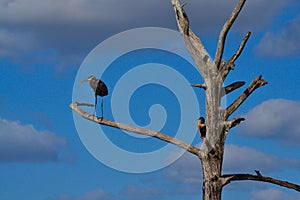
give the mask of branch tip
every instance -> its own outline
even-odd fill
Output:
[[[224,24],[219,36],[218,45],[214,61],[217,68],[220,68],[220,62],[222,58],[224,50],[225,43],[227,35],[231,27],[235,21],[243,7],[246,1],[247,0],[239,0],[238,4],[237,5],[233,11],[230,16]]]
[[[252,93],[253,92],[260,87],[266,85],[268,82],[262,79],[262,75],[260,75],[253,79],[253,80],[246,90],[228,107],[227,106],[226,113],[226,119],[242,104]]]
[[[245,81],[238,81],[240,82],[235,82],[229,85],[224,88],[224,94],[222,96],[226,95],[241,87],[245,84]]]
[[[207,89],[207,86],[204,84],[190,84],[190,86],[195,87],[201,88],[205,90]]]

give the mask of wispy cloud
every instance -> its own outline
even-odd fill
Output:
[[[76,197],[77,196],[66,195],[62,195],[55,197],[50,198],[47,200],[100,200],[98,199],[105,200],[121,200],[118,198],[114,197],[114,196],[107,193],[103,190],[104,189],[99,188],[97,189],[96,189],[88,191],[84,194]]]
[[[5,56],[9,56],[14,57],[25,50],[32,50],[35,46],[36,44],[34,38],[29,34],[24,33],[22,34],[19,32],[9,31],[5,29],[0,29],[0,47],[1,45],[0,52],[0,56],[5,57]]]
[[[275,32],[267,32],[256,47],[257,53],[261,56],[266,56],[272,58],[280,58],[288,56],[290,57],[295,56],[299,56],[300,52],[300,15],[294,19],[287,22],[285,26],[281,29]]]
[[[300,102],[282,99],[273,99],[264,102],[257,106],[246,115],[246,121],[240,126],[241,134],[250,136],[275,140],[284,144],[299,145],[300,133],[300,126],[299,122],[300,114]]]
[[[123,197],[122,199],[134,200],[145,199],[145,200],[156,199],[162,198],[166,194],[164,190],[160,188],[154,187],[144,187],[133,185],[129,185],[125,187],[120,191],[120,195]]]
[[[47,131],[39,131],[35,129],[32,125],[24,125],[17,121],[11,121],[3,119],[0,119],[0,162],[4,163],[7,162],[52,162],[63,161],[59,154],[66,145],[66,140],[58,136],[51,132]]]

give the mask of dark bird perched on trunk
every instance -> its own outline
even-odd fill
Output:
[[[85,82],[89,82],[90,86],[94,91],[95,99],[95,107],[93,116],[95,116],[95,112],[97,103],[97,96],[101,96],[102,99],[101,104],[101,118],[103,118],[103,97],[107,95],[108,95],[108,90],[106,84],[102,81],[96,78],[96,77],[92,75],[87,78],[87,79],[82,81],[81,83]]]
[[[200,134],[201,139],[203,140],[206,136],[206,130],[205,119],[202,117],[200,117],[197,123],[198,130]]]

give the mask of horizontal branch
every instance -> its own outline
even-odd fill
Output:
[[[235,66],[235,62],[241,54],[251,34],[250,32],[247,32],[239,47],[232,57],[227,61],[229,62],[223,62],[220,64],[219,73],[220,76],[223,81],[225,80],[230,71],[230,70],[234,70]]]
[[[238,4],[237,5],[226,22],[225,24],[224,24],[219,36],[218,45],[214,61],[216,66],[219,68],[221,60],[223,55],[226,38],[229,31],[234,22],[238,16],[244,5],[246,1],[247,0],[239,0]]]
[[[70,108],[84,118],[99,124],[112,127],[123,130],[139,134],[144,135],[150,136],[173,144],[178,146],[199,157],[200,159],[202,156],[202,150],[190,145],[185,142],[172,137],[156,131],[140,128],[134,126],[121,123],[109,120],[102,118],[95,117],[86,112],[82,110],[79,106],[94,106],[91,104],[90,104],[74,102],[70,104]]]
[[[222,96],[226,95],[243,86],[245,83],[244,81],[238,81],[240,82],[235,82],[229,85],[224,88],[224,94]]]
[[[246,174],[230,174],[221,176],[222,181],[223,185],[224,186],[228,184],[232,181],[242,181],[249,180],[254,181],[265,182],[281,186],[287,188],[293,189],[299,192],[300,192],[300,185],[277,179],[265,176],[262,176],[260,172],[256,170],[256,174],[258,175]]]
[[[253,79],[253,80],[246,90],[229,106],[226,110],[225,118],[228,119],[229,116],[245,101],[252,93],[254,91],[258,88],[267,84],[268,82],[264,80],[260,79],[263,77],[261,75]]]

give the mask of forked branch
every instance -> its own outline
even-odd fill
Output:
[[[238,4],[237,5],[224,25],[221,31],[219,36],[218,45],[216,53],[214,60],[215,65],[219,68],[221,60],[223,55],[226,38],[229,31],[234,22],[242,9],[246,1],[247,0],[239,0]]]
[[[228,107],[227,106],[225,117],[227,120],[229,116],[245,101],[252,93],[254,91],[258,88],[267,84],[268,82],[266,81],[261,79],[262,77],[261,75],[253,79],[253,80],[246,90]]]
[[[248,174],[230,174],[221,176],[223,185],[224,186],[228,184],[232,181],[243,181],[248,180],[255,181],[266,182],[277,185],[287,188],[293,189],[299,192],[300,192],[300,186],[296,184],[281,180],[265,176],[264,176],[258,171],[256,171],[256,175]]]
[[[99,124],[112,127],[123,130],[139,134],[144,135],[150,136],[173,144],[178,146],[199,157],[200,159],[202,156],[202,150],[190,145],[185,142],[172,137],[157,131],[140,128],[133,126],[113,121],[104,119],[105,118],[99,118],[92,115],[84,111],[79,107],[82,106],[95,106],[91,104],[82,103],[74,102],[70,104],[70,108],[84,118]]]
[[[235,66],[235,61],[238,59],[242,52],[245,47],[246,44],[251,34],[250,32],[247,32],[245,36],[237,50],[234,54],[228,61],[229,62],[221,62],[219,70],[219,74],[221,78],[221,80],[225,80],[231,69],[232,70],[233,70]]]
[[[238,118],[234,118],[230,120],[225,121],[225,131],[222,132],[221,137],[223,142],[225,142],[227,136],[231,128],[232,128],[238,125],[243,121],[246,119],[242,117],[236,117]]]
[[[228,121],[226,122],[228,122],[227,127],[229,129],[230,129],[238,125],[243,121],[246,119],[242,117],[237,117],[239,118],[234,118]]]

